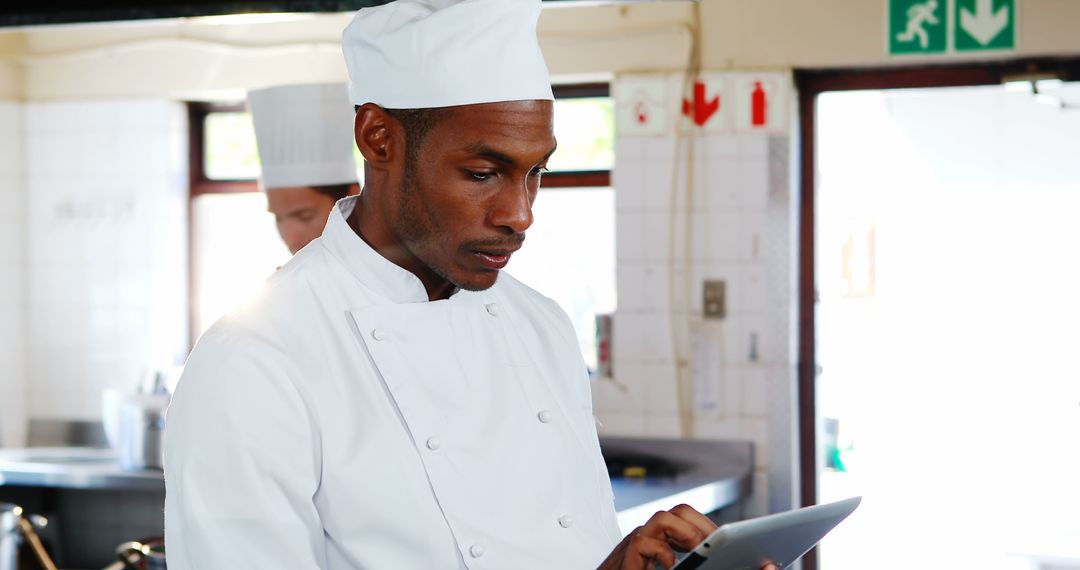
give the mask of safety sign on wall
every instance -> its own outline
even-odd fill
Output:
[[[789,125],[788,109],[791,86],[790,74],[763,71],[763,73],[705,73],[691,80],[681,75],[648,75],[619,77],[613,85],[617,130],[620,136],[668,135],[678,129],[710,133],[750,132],[787,133]]]
[[[888,50],[891,55],[926,55],[983,51],[1015,51],[1018,41],[1019,0],[888,0]]]
[[[615,101],[616,127],[619,134],[650,135],[662,135],[670,130],[669,106],[671,106],[669,94],[670,88],[667,76],[632,76],[620,78],[613,86],[613,97]]]
[[[710,132],[722,132],[728,130],[728,107],[732,104],[728,90],[728,76],[721,74],[705,74],[695,79],[687,91],[682,95],[680,109],[685,124],[694,126]]]
[[[736,132],[760,132],[781,133],[786,131],[788,123],[788,102],[787,75],[773,73],[771,74],[746,74],[737,76],[734,82],[735,104],[734,119]]]

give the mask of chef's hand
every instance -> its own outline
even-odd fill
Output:
[[[708,537],[717,527],[712,521],[691,507],[684,504],[667,511],[656,512],[645,525],[636,529],[627,535],[600,566],[597,570],[652,570],[655,563],[665,568],[672,568],[677,562],[675,551],[686,552],[692,549]],[[768,564],[761,570],[778,570],[774,565]]]

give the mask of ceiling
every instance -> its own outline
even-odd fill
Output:
[[[59,24],[171,18],[253,13],[291,13],[350,12],[362,8],[385,4],[391,0],[190,0],[157,2],[149,3],[142,0],[109,0],[90,3],[83,1],[52,1],[10,0],[0,5],[0,27],[12,27]],[[599,3],[594,0],[542,0],[548,2]]]

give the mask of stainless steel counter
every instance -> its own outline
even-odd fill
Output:
[[[0,496],[8,495],[7,500],[23,503],[34,511],[52,516],[65,536],[57,536],[54,543],[59,545],[64,566],[72,567],[100,567],[106,563],[116,545],[124,541],[160,533],[164,485],[162,471],[127,471],[121,468],[111,449],[76,447],[36,447],[0,450]],[[751,444],[746,442],[602,438],[601,444],[606,457],[625,456],[659,458],[676,468],[673,475],[650,474],[644,477],[613,477],[612,484],[620,528],[626,533],[645,522],[657,511],[669,509],[680,503],[686,503],[703,512],[736,512],[729,508],[749,494],[753,461]],[[98,522],[102,513],[118,520],[106,528]],[[87,517],[86,511],[100,513]]]
[[[660,458],[677,468],[673,476],[613,477],[612,483],[619,526],[625,534],[643,524],[656,512],[684,503],[704,513],[711,513],[734,505],[750,494],[753,468],[753,446],[750,442],[727,441],[677,440],[601,437],[602,451],[608,460],[621,455]]]
[[[11,485],[52,488],[75,489],[150,490],[164,490],[163,472],[155,470],[128,471],[121,468],[114,452],[110,449],[71,447],[41,447],[0,450],[0,485]]]
[[[752,464],[750,444],[738,442],[683,441],[619,438],[605,438],[602,445],[606,454],[627,452],[664,458],[682,467],[677,475],[669,477],[616,478],[612,480],[616,506],[622,520],[643,522],[655,511],[669,508],[676,504],[685,503],[705,512],[710,512],[733,504],[748,493]],[[0,485],[11,485],[73,489],[160,490],[164,487],[162,472],[155,470],[128,471],[121,468],[113,451],[109,449],[77,448],[33,448],[0,450]]]

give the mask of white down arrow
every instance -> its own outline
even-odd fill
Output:
[[[993,0],[976,0],[975,14],[962,7],[960,27],[982,45],[987,45],[1008,26],[1010,16],[1008,7],[1003,7],[995,12],[993,8]]]

